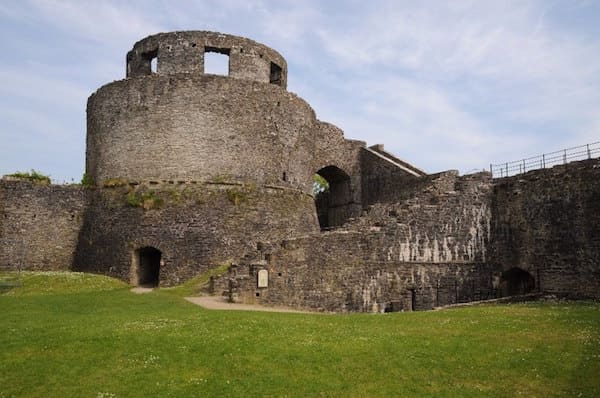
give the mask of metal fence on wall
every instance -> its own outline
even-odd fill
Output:
[[[490,164],[490,168],[493,178],[499,178],[517,175],[523,173],[533,170],[546,168],[561,164],[565,164],[572,161],[590,159],[600,156],[600,141],[593,143],[561,150],[532,157],[498,164]]]

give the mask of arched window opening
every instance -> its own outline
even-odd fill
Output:
[[[157,287],[159,284],[159,279],[161,259],[162,254],[161,251],[153,247],[144,247],[135,251],[134,258],[134,266],[137,278],[136,284],[141,287]]]
[[[350,178],[347,173],[335,166],[328,166],[319,170],[315,176],[313,182],[313,191],[317,213],[321,230],[326,230],[343,224],[349,218],[351,213],[352,197]]]
[[[526,294],[532,292],[535,286],[535,282],[533,276],[529,273],[520,268],[515,267],[507,271],[502,274],[500,284],[502,296],[513,296]]]

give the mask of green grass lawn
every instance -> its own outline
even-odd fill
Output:
[[[176,290],[163,290],[141,295],[132,294],[124,283],[104,277],[81,274],[41,274],[25,273],[22,287],[4,289],[0,297],[0,397],[233,397],[309,397],[314,396],[357,397],[519,397],[600,397],[600,303],[545,303],[479,306],[432,312],[381,314],[294,314],[205,310],[183,300]]]

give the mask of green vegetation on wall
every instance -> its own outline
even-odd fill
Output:
[[[41,173],[33,169],[32,168],[30,172],[14,172],[16,173],[5,175],[8,177],[18,178],[21,179],[28,180],[35,183],[43,185],[47,185],[51,184],[51,180],[50,176]]]
[[[149,191],[143,192],[131,190],[127,195],[127,204],[132,207],[141,207],[145,210],[156,209],[162,207],[164,204],[164,200],[160,197],[153,191]]]
[[[85,187],[93,186],[93,184],[90,175],[86,172],[84,172],[84,173],[81,180],[81,185]]]
[[[312,193],[316,196],[316,195],[329,189],[329,184],[327,180],[319,174],[315,174],[313,177]]]

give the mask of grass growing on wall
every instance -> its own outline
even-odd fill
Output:
[[[589,303],[546,303],[471,307],[434,312],[336,315],[209,311],[185,302],[180,296],[159,291],[142,295],[134,295],[120,282],[89,275],[73,277],[53,273],[26,276],[22,287],[0,296],[0,397],[63,397],[67,396],[118,397],[175,396],[255,397],[272,396],[306,397],[321,396],[348,397],[436,396],[449,397],[600,397],[600,305]]]
[[[26,180],[42,185],[47,185],[51,184],[51,177],[33,169],[29,172],[16,172],[12,174],[8,174],[7,176]]]

